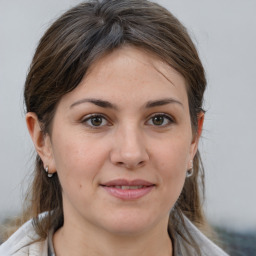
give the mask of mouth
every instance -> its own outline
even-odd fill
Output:
[[[151,192],[155,186],[156,185],[152,183],[144,180],[132,180],[132,181],[120,179],[119,180],[115,180],[102,184],[101,185],[102,188],[112,196],[124,200],[135,200],[145,196]]]
[[[118,189],[126,190],[130,190],[141,189],[146,187],[148,186],[144,186],[140,185],[141,186],[108,186],[110,187]]]

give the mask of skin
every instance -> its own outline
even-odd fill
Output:
[[[203,122],[203,113],[198,118],[198,132],[193,135],[191,125],[185,80],[178,72],[155,56],[133,47],[125,46],[104,57],[95,63],[76,89],[62,97],[57,107],[52,126],[51,134],[43,135],[35,113],[28,113],[26,117],[28,128],[38,153],[51,174],[57,171],[63,190],[64,224],[54,235],[53,241],[57,255],[119,255],[162,256],[172,255],[172,244],[167,232],[167,226],[169,213],[179,196],[186,178],[186,171],[191,168],[191,161],[196,153]],[[142,197],[134,200],[125,200],[114,197],[107,192],[99,185],[115,179],[125,179],[129,180],[142,179],[153,183],[154,187],[149,193]],[[90,99],[105,101],[111,104],[99,105]],[[97,118],[91,118],[91,114],[98,114]]]

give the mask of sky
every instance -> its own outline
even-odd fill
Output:
[[[220,0],[213,1],[207,0],[161,0],[157,1],[170,10],[187,28],[197,48],[206,71],[208,83],[205,99],[206,119],[200,148],[203,158],[206,174],[206,200],[204,206],[208,218],[214,225],[222,225],[235,230],[256,230],[256,206],[255,202],[256,188],[255,184],[256,178],[256,134],[256,99],[256,63],[256,18],[255,14],[256,6],[256,1]],[[0,186],[0,220],[8,216],[19,213],[22,208],[22,201],[33,167],[34,150],[25,126],[23,100],[23,88],[26,75],[37,44],[43,33],[52,22],[67,9],[81,1],[61,0],[22,0],[0,0],[0,116],[1,120],[0,131],[0,169],[1,173]]]

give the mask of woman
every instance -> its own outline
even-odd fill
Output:
[[[65,13],[50,27],[41,40],[35,54],[26,80],[24,94],[27,112],[26,117],[27,126],[37,152],[34,180],[30,194],[31,203],[25,215],[28,221],[11,236],[0,248],[0,255],[145,255],[149,256],[190,255],[227,255],[207,238],[194,225],[204,230],[207,226],[201,207],[200,185],[203,186],[203,174],[198,147],[204,119],[204,112],[202,108],[203,96],[206,84],[203,68],[195,48],[184,27],[165,9],[157,4],[147,1],[128,0],[100,1],[93,0],[81,4]]]

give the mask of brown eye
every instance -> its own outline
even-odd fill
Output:
[[[158,126],[163,124],[165,119],[163,116],[154,116],[152,119],[153,124]]]
[[[82,123],[91,128],[99,128],[105,126],[109,125],[108,124],[108,122],[104,116],[98,115],[90,115],[82,121]]]
[[[158,126],[162,127],[172,124],[174,122],[172,118],[169,115],[165,114],[157,114],[153,116],[148,120],[147,124],[154,126]]]
[[[93,116],[90,120],[90,123],[94,126],[100,126],[102,123],[102,117],[98,116],[94,117]]]

